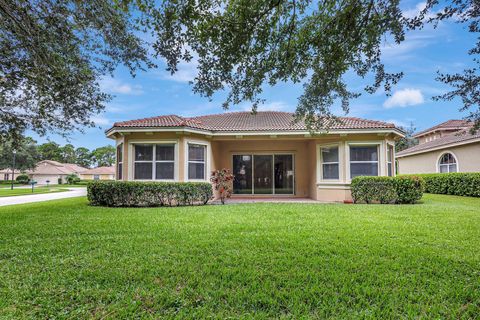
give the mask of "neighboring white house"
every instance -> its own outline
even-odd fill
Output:
[[[7,181],[12,179],[12,172],[11,168],[7,168],[5,169],[1,169],[0,172],[0,181]],[[15,178],[19,175],[22,173],[18,170],[15,170]]]
[[[80,177],[83,180],[115,180],[115,166],[109,166],[111,167],[104,166],[100,167],[89,169],[83,172],[82,173]]]
[[[468,172],[480,172],[480,131],[474,134],[469,133],[473,124],[462,120],[449,120],[418,133],[413,136],[419,140],[419,144],[397,153],[396,157],[398,164],[398,170],[399,174],[431,173]]]
[[[51,160],[44,160],[39,162],[38,162],[34,170],[27,171],[27,173],[31,179],[37,182],[37,184],[42,185],[47,184],[47,180],[51,184],[58,184],[61,179],[61,183],[66,183],[66,177],[71,174],[79,176],[88,169],[82,167],[75,164],[63,163]]]

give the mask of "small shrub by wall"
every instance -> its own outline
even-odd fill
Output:
[[[29,179],[28,175],[24,174],[21,174],[16,177],[16,181],[20,184],[28,184],[30,179]]]
[[[164,206],[174,206],[197,205],[206,204],[212,197],[212,187],[210,183],[182,182],[143,182],[121,181],[93,181],[88,183],[87,188],[87,197],[91,205],[115,207],[141,207]]]
[[[352,198],[355,203],[374,203],[391,204],[395,203],[400,204],[414,203],[422,197],[424,189],[424,183],[423,179],[417,176],[385,177],[371,177],[364,176],[360,177],[356,177],[352,180],[351,185]]]
[[[421,174],[417,175],[424,179],[425,183],[425,192],[436,194],[444,194],[462,196],[480,197],[480,173],[437,173],[435,174]]]

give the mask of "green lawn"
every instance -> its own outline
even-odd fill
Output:
[[[472,319],[480,316],[480,199],[425,194],[422,205],[270,204],[221,205],[197,207],[132,209],[89,207],[85,198],[80,198],[0,208],[0,318],[172,318],[278,318],[457,318]]]
[[[33,194],[30,186],[30,188],[26,188],[15,186],[14,187],[13,191],[9,188],[0,188],[0,197],[18,196],[21,195],[41,194],[48,193],[58,192],[69,191],[67,190],[69,189],[52,186],[48,187],[36,187],[35,186]]]

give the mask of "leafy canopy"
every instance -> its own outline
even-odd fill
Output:
[[[0,5],[0,142],[5,140],[8,136],[18,138],[25,129],[31,129],[41,135],[48,133],[58,133],[66,135],[74,129],[81,129],[85,126],[94,126],[91,116],[101,112],[110,96],[100,91],[99,81],[105,74],[111,74],[117,65],[121,64],[125,66],[134,74],[135,70],[154,65],[148,60],[146,44],[138,37],[141,17],[134,18],[128,4],[121,4],[111,0],[82,1],[74,0],[67,1],[47,0],[1,0]]]
[[[156,58],[163,58],[170,72],[175,73],[180,62],[198,59],[198,73],[193,82],[193,91],[210,98],[217,92],[226,90],[227,94],[224,107],[244,101],[251,101],[254,111],[262,100],[263,86],[285,82],[302,83],[305,89],[298,101],[297,116],[313,128],[319,127],[318,116],[333,118],[332,106],[337,103],[348,113],[350,101],[364,92],[372,93],[383,87],[388,94],[402,76],[402,72],[389,73],[382,61],[382,45],[385,39],[399,43],[403,41],[407,31],[448,19],[467,25],[467,31],[477,34],[480,30],[480,6],[476,0],[454,0],[447,2],[427,0],[425,8],[417,17],[407,18],[402,13],[399,0],[203,0],[189,1],[167,0],[105,0],[89,1],[67,0],[2,0],[0,4],[0,142],[8,136],[18,137],[27,128],[43,135],[49,132],[67,135],[75,129],[94,125],[90,117],[102,111],[110,96],[100,91],[99,80],[120,65],[126,66],[134,76],[136,70],[154,66],[149,55],[150,49]],[[451,85],[454,90],[435,98],[447,100],[462,99],[462,111],[470,111],[469,119],[475,120],[480,127],[480,79],[478,71],[480,44],[478,40],[469,52],[474,58],[474,66],[457,74],[438,74],[438,80]],[[373,81],[359,92],[348,87],[344,77],[348,72],[363,78],[372,76]],[[145,31],[153,36],[153,48],[148,47],[141,37]]]
[[[16,152],[15,159],[15,169],[23,171],[25,170],[34,169],[36,164],[40,158],[37,150],[36,141],[29,137],[21,137],[20,139],[4,141],[5,142],[0,144],[0,169],[12,168],[13,162],[13,155],[14,151]]]
[[[198,59],[198,74],[193,83],[193,91],[211,98],[216,91],[227,90],[228,94],[224,107],[244,101],[252,101],[254,110],[262,100],[261,95],[265,84],[274,85],[281,82],[303,83],[304,91],[298,101],[296,115],[312,127],[318,126],[318,116],[335,118],[331,108],[336,103],[340,103],[344,111],[348,113],[350,100],[362,94],[348,87],[344,77],[348,72],[363,78],[372,75],[373,81],[362,90],[371,94],[382,87],[389,94],[393,85],[401,79],[403,73],[388,73],[382,61],[382,49],[385,39],[399,43],[403,41],[407,31],[420,28],[447,19],[466,24],[469,32],[478,33],[480,26],[480,6],[476,0],[454,0],[446,2],[427,0],[424,9],[415,18],[408,18],[402,14],[399,0],[324,0],[320,1],[304,0],[203,0],[191,1],[163,0],[152,12],[152,20],[155,27],[155,52],[167,60],[168,70],[174,73],[182,60]],[[472,68],[458,74],[439,74],[438,80],[453,86],[455,90],[435,98],[451,100],[459,96],[463,102],[462,111],[471,110],[470,119],[480,124],[480,80],[478,68]],[[473,57],[480,52],[480,41],[469,52]],[[477,66],[480,60],[474,59]]]

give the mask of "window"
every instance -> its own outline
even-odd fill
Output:
[[[93,175],[93,180],[100,180],[100,175],[96,174],[97,175]]]
[[[174,180],[175,172],[175,144],[136,144],[134,147],[134,180]]]
[[[117,153],[117,178],[118,180],[122,180],[123,170],[123,143],[117,146],[116,155]]]
[[[339,180],[339,149],[337,145],[333,147],[322,147],[321,150],[322,172],[322,180]]]
[[[374,146],[350,146],[350,177],[353,178],[357,176],[378,176],[378,146],[376,145]]]
[[[188,144],[188,180],[205,180],[206,172],[206,146],[204,145],[192,144]]]
[[[155,162],[156,170],[155,178],[158,180],[174,180],[174,173],[175,157],[174,152],[175,154],[174,148],[175,149],[173,144],[163,145],[156,145]]]
[[[393,166],[393,157],[394,151],[393,146],[389,145],[387,145],[387,167],[388,165],[387,172],[389,177],[393,176],[394,169]]]
[[[457,162],[455,157],[450,153],[446,153],[441,156],[441,157],[439,161],[439,171],[440,173],[444,173],[457,172]]]

